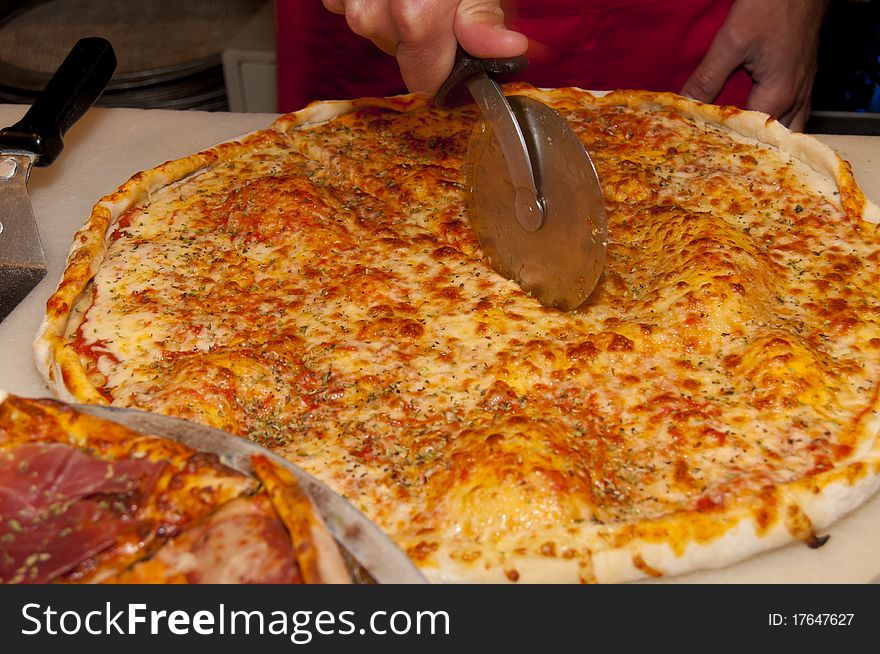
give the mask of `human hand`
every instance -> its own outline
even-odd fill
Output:
[[[384,51],[396,57],[405,83],[409,90],[427,97],[433,97],[452,69],[457,43],[473,56],[484,58],[507,58],[523,54],[529,45],[525,35],[504,28],[501,0],[323,0],[324,6],[332,12],[344,15],[349,26],[354,33],[369,39]]]
[[[713,102],[731,73],[741,64],[755,81],[746,108],[765,112],[775,116],[784,124],[797,132],[803,129],[809,116],[812,87],[816,69],[819,31],[828,0],[736,0],[703,60],[682,88],[681,93],[705,102]]]

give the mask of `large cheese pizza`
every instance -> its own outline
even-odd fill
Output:
[[[141,408],[194,420],[265,444],[330,484],[381,526],[435,581],[616,582],[722,566],[793,540],[818,548],[831,525],[876,490],[880,476],[877,409],[880,384],[880,210],[862,196],[845,161],[809,136],[792,133],[764,114],[705,105],[668,94],[617,92],[600,97],[575,89],[541,90],[518,84],[506,90],[544,101],[568,119],[594,159],[606,198],[610,239],[605,271],[593,296],[573,313],[542,306],[514,283],[491,271],[468,224],[463,169],[468,136],[478,116],[474,106],[442,111],[413,96],[320,103],[278,119],[270,128],[139,174],[99,203],[78,235],[36,344],[38,365],[63,399]]]

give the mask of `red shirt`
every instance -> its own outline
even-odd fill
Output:
[[[734,0],[519,0],[505,3],[506,25],[529,36],[529,67],[513,78],[548,87],[575,86],[593,90],[636,89],[678,91],[703,58]],[[293,111],[314,100],[391,95],[406,92],[395,59],[379,50],[371,42],[350,32],[343,16],[330,13],[317,0],[277,0],[279,111]],[[731,76],[716,102],[744,106],[753,82],[742,68]]]

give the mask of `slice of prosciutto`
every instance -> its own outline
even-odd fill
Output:
[[[44,583],[54,579],[114,544],[120,535],[130,533],[142,525],[135,515],[141,498],[149,494],[165,464],[144,459],[103,460],[90,455],[73,446],[60,443],[30,443],[0,452],[0,583]]]

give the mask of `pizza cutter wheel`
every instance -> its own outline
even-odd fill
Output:
[[[604,200],[595,167],[585,149],[567,122],[554,109],[525,96],[504,97],[499,86],[486,74],[510,72],[524,65],[524,58],[489,60],[471,58],[460,47],[453,71],[438,95],[438,104],[448,105],[461,95],[460,86],[465,84],[484,115],[472,130],[467,151],[466,178],[469,219],[494,270],[517,283],[544,305],[571,311],[585,302],[596,286],[603,270],[608,238]]]

